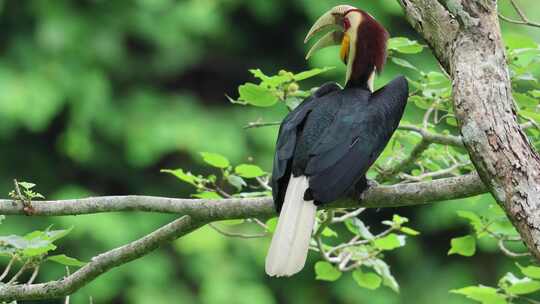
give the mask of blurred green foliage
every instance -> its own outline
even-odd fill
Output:
[[[339,63],[336,48],[325,49],[305,63],[303,36],[315,18],[338,1],[147,0],[125,1],[82,0],[72,1],[24,1],[8,0],[0,2],[0,192],[6,197],[13,187],[12,178],[34,181],[47,198],[55,199],[114,194],[144,194],[188,197],[193,191],[192,185],[181,183],[158,171],[162,168],[178,168],[208,176],[217,172],[207,167],[199,152],[220,153],[234,164],[259,165],[262,171],[269,172],[277,128],[271,127],[243,130],[243,126],[252,121],[279,121],[287,111],[287,105],[264,108],[231,106],[225,95],[236,96],[236,87],[253,79],[247,69],[259,68],[272,76],[282,69],[295,71],[332,66],[337,67],[305,82],[306,87],[316,86],[328,80],[344,80],[344,67]],[[479,234],[476,229],[497,215],[488,214],[493,201],[487,194],[468,199],[427,206],[365,212],[361,217],[367,224],[379,230],[381,222],[397,212],[406,216],[422,234],[409,240],[399,253],[390,252],[384,255],[401,287],[399,295],[387,288],[369,289],[380,285],[370,271],[346,274],[333,283],[315,280],[315,264],[320,257],[312,254],[304,271],[289,279],[270,279],[263,274],[264,260],[269,238],[251,240],[227,238],[206,227],[177,241],[171,246],[110,272],[72,296],[72,303],[86,303],[90,295],[96,303],[384,303],[472,303],[464,297],[448,293],[449,289],[473,299],[480,293],[500,300],[501,292],[489,287],[472,288],[479,283],[517,294],[535,289],[528,281],[506,274],[510,271],[538,279],[536,268],[530,268],[527,257],[519,260],[519,265],[501,255],[494,240]],[[67,238],[63,238],[54,254],[64,253],[86,261],[98,253],[123,244],[148,232],[173,218],[169,215],[132,213],[53,218],[6,217],[0,226],[0,234],[22,235],[54,225],[57,229],[74,227]],[[539,77],[538,54],[531,50],[540,40],[540,30],[502,23],[503,33],[508,46],[515,93],[523,120],[538,120]],[[381,86],[397,74],[406,74],[425,95],[411,100],[404,122],[419,124],[428,105],[434,101],[433,92],[442,108],[449,111],[448,84],[428,50],[419,55],[398,54],[388,64],[375,86]],[[396,1],[363,1],[349,3],[368,11],[384,24],[393,35],[420,39],[407,24]],[[421,161],[428,172],[449,166],[448,155],[459,158],[463,150],[441,152],[431,147]],[[387,149],[382,166],[392,165],[389,156],[405,156],[418,140],[398,132],[391,150]],[[469,258],[448,254],[452,238],[465,235],[475,240],[475,255]],[[43,267],[37,281],[53,280],[65,274],[64,268],[47,262]],[[540,11],[535,0],[521,0],[531,20],[540,20]],[[443,120],[444,128],[433,126],[434,130],[455,133],[455,123],[450,115]],[[251,170],[233,167],[228,175],[256,174]],[[506,1],[500,1],[502,13],[513,17],[512,9]],[[392,47],[408,47],[413,51],[417,46],[397,41]],[[527,134],[536,139],[540,133],[532,127]],[[409,173],[414,176],[422,174],[419,168],[412,168]],[[8,264],[8,258],[0,257],[0,265]],[[479,215],[478,220],[464,211]]]

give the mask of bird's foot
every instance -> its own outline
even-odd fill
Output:
[[[360,193],[359,198],[360,204],[365,200],[367,193],[370,188],[374,188],[380,185],[379,184],[379,183],[374,180],[368,179],[366,178],[363,182],[363,188]]]

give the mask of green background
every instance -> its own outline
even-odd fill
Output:
[[[285,106],[269,109],[231,105],[224,95],[237,96],[236,86],[253,79],[247,69],[258,68],[269,74],[285,69],[297,72],[311,67],[338,66],[335,70],[306,82],[313,87],[327,80],[344,81],[344,69],[339,61],[337,47],[324,50],[308,62],[303,59],[308,47],[303,44],[303,37],[316,18],[338,2],[329,1],[205,0],[178,1],[166,0],[112,1],[89,0],[67,1],[13,1],[0,1],[0,197],[7,197],[14,178],[38,183],[37,190],[50,199],[77,198],[92,195],[140,194],[188,198],[193,189],[158,171],[162,168],[182,168],[202,174],[212,173],[197,153],[204,151],[222,153],[234,163],[245,162],[252,158],[266,170],[271,171],[271,161],[277,128],[273,127],[245,130],[241,127],[260,118],[266,121],[280,120],[286,112]],[[385,256],[402,288],[399,295],[385,287],[374,291],[359,288],[348,273],[335,283],[317,281],[312,267],[318,258],[313,252],[304,271],[292,278],[271,280],[264,273],[264,258],[270,238],[248,240],[227,238],[206,227],[145,257],[107,273],[72,296],[72,303],[87,303],[90,295],[96,303],[384,303],[470,303],[464,297],[447,293],[451,289],[476,284],[496,285],[498,278],[514,267],[513,262],[501,255],[491,243],[480,244],[480,251],[473,257],[447,256],[450,238],[468,233],[469,226],[455,215],[455,210],[482,208],[491,198],[486,195],[465,200],[394,210],[371,210],[363,214],[364,221],[377,229],[376,223],[396,212],[411,219],[411,226],[423,232],[421,236],[410,239],[406,247]],[[127,213],[54,218],[9,217],[0,227],[0,234],[22,234],[54,224],[56,228],[76,227],[56,250],[86,261],[97,254],[138,238],[174,218],[170,215]],[[369,12],[387,28],[392,35],[420,39],[407,23],[396,0],[348,2]],[[503,35],[523,34],[540,43],[540,29],[502,23]],[[437,63],[427,50],[409,59],[424,70],[437,69]],[[65,270],[56,265],[46,265],[37,280],[41,282],[61,277]],[[535,0],[519,0],[531,19],[540,21],[540,8]],[[404,71],[390,62],[377,82],[378,87]],[[501,12],[514,17],[509,4],[501,0]],[[2,256],[0,263],[8,263]]]

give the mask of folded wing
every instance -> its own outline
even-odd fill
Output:
[[[309,185],[311,194],[318,203],[327,203],[337,199],[341,196],[360,179],[364,177],[366,172],[383,150],[397,127],[402,116],[408,96],[408,86],[405,77],[398,77],[381,89],[373,93],[369,99],[367,106],[360,107],[351,102],[341,108],[331,126],[322,135],[318,143],[310,152],[310,158],[305,172],[309,179]]]
[[[336,83],[330,82],[323,85],[311,96],[306,99],[296,108],[288,114],[282,122],[279,130],[274,159],[272,177],[271,183],[276,210],[279,212],[283,203],[287,185],[291,171],[291,163],[297,141],[297,135],[299,130],[302,126],[311,110],[317,105],[321,98],[333,92],[341,90],[341,87]]]

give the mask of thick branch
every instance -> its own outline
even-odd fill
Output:
[[[0,302],[9,302],[15,300],[24,300],[47,299],[61,297],[71,294],[110,269],[129,262],[149,253],[164,244],[174,240],[200,227],[203,223],[197,221],[187,216],[183,216],[136,241],[96,256],[87,264],[77,271],[61,280],[40,284],[6,285],[0,286]]]
[[[237,198],[210,200],[202,199],[188,199],[145,196],[110,196],[56,201],[36,201],[32,202],[34,210],[33,216],[52,216],[75,215],[109,212],[138,211],[184,214],[205,222],[221,220],[259,217],[264,218],[276,215],[271,197],[253,198]],[[388,186],[377,186],[366,191],[361,202],[354,198],[343,199],[327,206],[331,208],[364,207],[371,207],[378,208],[417,205],[445,200],[463,198],[483,193],[487,191],[476,173],[462,176],[440,179],[432,181]],[[25,215],[23,207],[10,200],[0,200],[0,214],[13,215]]]
[[[503,207],[517,229],[533,255],[540,260],[540,169],[540,158],[529,142],[525,134],[518,124],[511,86],[497,14],[497,3],[493,0],[471,1],[459,0],[447,1],[445,6],[436,0],[399,0],[412,26],[421,33],[433,49],[437,58],[453,80],[453,95],[454,111],[459,124],[463,142],[480,176],[496,199]]]

